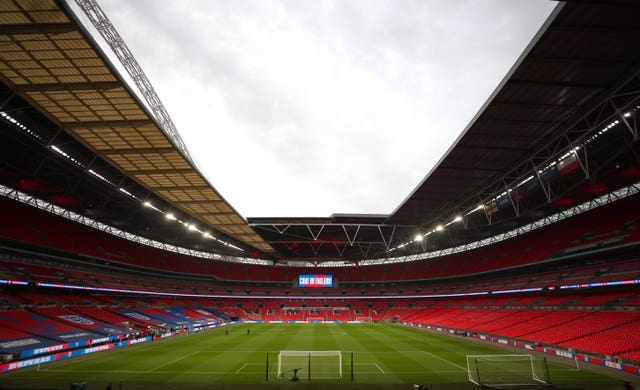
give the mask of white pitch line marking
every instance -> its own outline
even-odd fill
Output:
[[[149,372],[152,372],[157,370],[161,368],[169,365],[178,361],[185,359],[198,353],[200,353],[200,351],[196,351],[194,352],[179,358],[173,360],[167,363],[161,365],[153,369],[149,370]]]
[[[385,374],[385,372],[376,362],[375,365],[381,372],[381,373]]]
[[[466,372],[468,368],[464,367],[463,367],[455,363],[436,355],[426,351],[422,351],[425,353],[433,357],[445,362],[449,364],[457,367]]]
[[[129,374],[150,375],[159,373],[172,374],[182,374],[205,375],[227,375],[231,373],[228,371],[167,371],[163,370],[154,372],[133,370],[111,370],[107,371],[103,370],[79,369],[49,369],[52,371],[66,373],[124,373]],[[384,374],[388,373],[393,374],[412,374],[425,373],[424,369],[417,371],[385,371]],[[264,375],[264,370],[259,371],[251,371],[239,372],[238,375]],[[454,371],[429,371],[430,373],[439,374],[456,374],[460,372],[458,370]],[[379,368],[374,371],[357,371],[362,374],[382,374]],[[371,366],[376,364],[367,364]],[[260,363],[260,365],[264,365],[264,363]]]
[[[179,374],[202,375],[227,375],[231,373],[228,371],[163,371],[165,370],[152,372],[147,371],[125,370],[111,370],[107,371],[103,370],[74,370],[56,369],[51,371],[69,373],[123,373],[128,374],[151,375],[159,373],[170,374]],[[262,370],[260,371],[250,372],[246,372],[238,373],[238,375],[264,375],[264,371]]]
[[[239,369],[235,371],[235,374],[237,374],[241,371],[246,367],[248,363],[245,363],[244,365],[239,368]]]

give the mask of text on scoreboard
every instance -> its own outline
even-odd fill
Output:
[[[333,275],[316,274],[318,275],[299,275],[298,280],[298,287],[333,287]]]

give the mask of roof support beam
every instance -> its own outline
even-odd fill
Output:
[[[524,85],[541,86],[546,87],[550,86],[563,87],[575,88],[598,89],[603,89],[607,87],[606,85],[591,83],[569,82],[562,81],[558,80],[531,80],[513,79],[508,80],[508,84]]]
[[[195,171],[191,168],[173,168],[169,169],[155,169],[133,170],[126,170],[125,173],[129,175],[138,175],[161,174],[185,174],[192,173]]]
[[[443,166],[438,169],[445,170],[452,170],[461,171],[465,172],[468,171],[468,167],[452,166]],[[501,172],[503,171],[498,169],[480,168],[476,167],[472,170],[479,172]]]
[[[548,125],[554,125],[558,123],[552,121],[544,121],[538,120],[522,119],[508,118],[488,117],[484,116],[479,120],[483,121],[494,122],[517,123],[543,125],[547,126]]]
[[[178,201],[172,202],[179,205],[201,205],[205,204],[222,205],[226,205],[225,201],[219,200],[193,200],[189,201]]]
[[[502,146],[479,145],[464,145],[460,144],[455,146],[458,148],[480,150],[484,149],[488,150],[505,151],[503,150],[512,151],[527,152],[531,150],[528,148],[521,148]]]
[[[605,26],[600,27],[591,25],[580,25],[576,24],[572,25],[566,24],[564,25],[558,24],[549,27],[549,30],[564,31],[572,31],[585,32],[597,34],[612,34],[625,35],[637,33],[640,29],[636,27],[627,27]],[[629,3],[625,3],[626,7],[632,5]],[[638,8],[637,4],[635,8]]]
[[[0,25],[0,35],[15,35],[36,34],[40,35],[47,34],[59,34],[77,31],[77,27],[70,23],[46,23],[42,24],[20,24]]]
[[[571,104],[550,103],[546,102],[540,102],[520,100],[516,101],[498,100],[494,100],[493,103],[497,105],[519,106],[544,107],[548,107],[555,108],[553,107],[562,108],[577,108],[578,106]],[[507,134],[506,134],[506,136],[512,136]],[[534,137],[528,137],[531,138],[536,138]],[[477,133],[480,134],[480,132]]]
[[[149,186],[148,185],[149,189],[161,191],[186,190],[205,190],[210,189],[210,187],[205,185],[199,186],[195,186],[189,185],[187,186]]]
[[[113,128],[122,127],[141,127],[156,124],[150,119],[144,119],[140,120],[122,120],[100,121],[90,121],[68,122],[62,122],[63,127],[71,129],[76,128],[94,128],[115,127]]]
[[[127,155],[156,154],[166,154],[175,153],[178,151],[172,147],[162,147],[160,148],[136,148],[118,149],[114,149],[100,150],[96,152],[101,155],[122,155],[129,154]]]
[[[122,83],[113,81],[115,82],[94,82],[62,83],[52,83],[34,84],[19,86],[16,88],[18,92],[36,92],[59,91],[84,91],[89,90],[94,91],[101,91],[110,90],[123,87]]]
[[[603,58],[591,57],[571,57],[549,56],[540,56],[530,55],[527,57],[527,61],[531,61],[553,63],[585,63],[608,66],[617,65],[621,63],[619,60],[614,60]]]

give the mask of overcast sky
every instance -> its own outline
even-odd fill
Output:
[[[196,162],[219,193],[245,217],[274,216],[278,217],[327,216],[333,213],[391,213],[409,195],[453,143],[518,58],[557,3],[547,0],[290,0],[98,0],[140,64],[159,95]]]

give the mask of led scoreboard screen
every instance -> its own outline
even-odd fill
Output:
[[[317,275],[299,275],[298,280],[298,287],[324,288],[328,288],[333,287],[333,275],[315,274]]]

